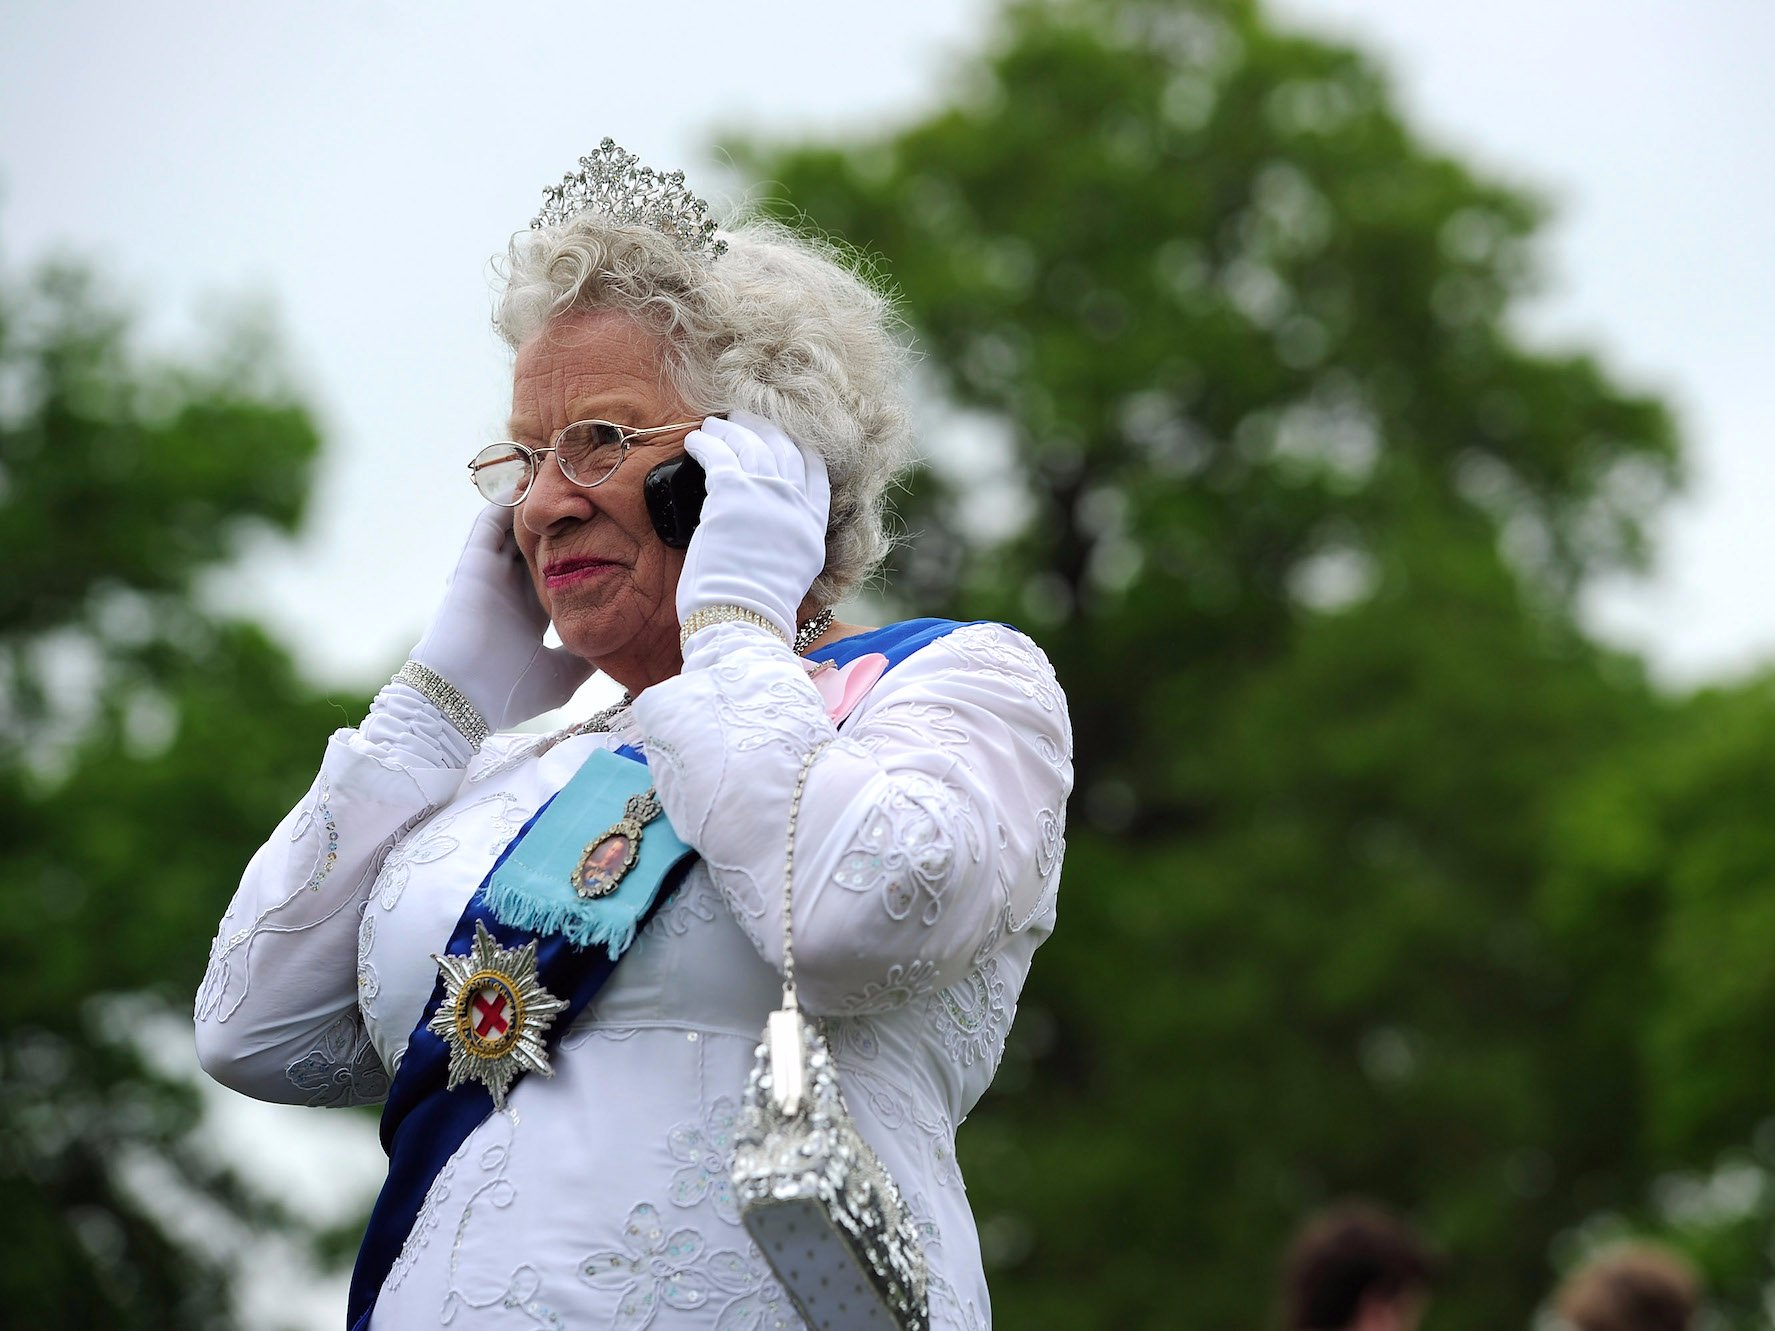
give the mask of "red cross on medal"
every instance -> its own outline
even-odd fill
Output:
[[[502,989],[495,986],[488,986],[477,992],[472,1001],[473,1021],[476,1036],[483,1040],[505,1034],[510,1029],[511,1023],[507,1014],[512,1009]]]
[[[517,949],[501,948],[482,922],[477,921],[474,941],[467,955],[435,955],[444,984],[444,996],[427,1027],[450,1046],[447,1091],[470,1079],[485,1084],[500,1109],[513,1079],[527,1070],[553,1076],[542,1038],[556,1015],[568,1005],[541,985],[536,971],[536,939]]]

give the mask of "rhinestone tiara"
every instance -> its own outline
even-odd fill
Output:
[[[646,226],[672,238],[684,252],[713,260],[727,251],[727,242],[715,238],[716,224],[708,215],[708,205],[686,188],[683,170],[663,174],[641,165],[638,156],[624,150],[607,136],[594,153],[579,158],[579,170],[566,175],[560,184],[545,189],[542,208],[530,223],[533,229],[559,224],[583,212],[594,212],[616,223]]]

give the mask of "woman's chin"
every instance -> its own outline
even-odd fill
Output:
[[[636,653],[641,641],[631,625],[611,624],[606,616],[568,613],[554,621],[555,630],[566,650],[583,659],[601,672],[620,678],[620,672]]]
[[[564,621],[556,621],[554,627],[565,649],[600,669],[599,660],[610,655],[611,645],[602,635],[587,631],[570,617]]]

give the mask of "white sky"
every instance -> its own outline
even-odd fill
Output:
[[[145,7],[114,0],[13,1],[0,14],[0,256],[11,266],[60,250],[95,257],[164,345],[199,341],[221,297],[269,303],[330,444],[302,541],[260,552],[223,585],[226,600],[266,618],[322,680],[364,685],[391,671],[417,636],[475,505],[460,464],[504,417],[506,357],[488,330],[488,259],[532,213],[540,191],[606,132],[660,166],[685,165],[707,193],[726,187],[708,152],[718,128],[820,133],[897,121],[935,99],[988,20],[981,0],[906,0],[891,11],[791,0],[740,7],[668,0],[649,5],[384,1],[266,5],[180,0]],[[1774,95],[1765,73],[1775,38],[1775,7],[1763,0],[1493,0],[1284,0],[1283,11],[1321,32],[1348,33],[1388,62],[1419,125],[1458,152],[1551,193],[1561,207],[1545,250],[1553,287],[1531,313],[1536,332],[1601,348],[1612,367],[1675,402],[1690,444],[1694,483],[1662,525],[1656,577],[1594,596],[1596,623],[1647,651],[1676,682],[1733,674],[1775,656],[1775,602],[1757,593],[1774,552],[1775,472],[1767,462],[1758,374],[1775,366]]]
[[[488,259],[533,212],[541,189],[607,132],[660,168],[684,165],[704,192],[718,192],[707,150],[718,128],[825,134],[895,122],[932,102],[987,23],[981,0],[904,0],[888,9],[811,0],[631,5],[394,0],[241,4],[236,0],[9,0],[0,9],[0,258],[11,267],[61,251],[96,259],[162,346],[199,341],[220,296],[268,302],[283,330],[302,389],[319,407],[329,446],[311,518],[298,544],[259,551],[221,594],[268,621],[319,679],[363,686],[392,671],[417,636],[476,504],[461,465],[505,416],[506,357],[488,329]],[[1623,376],[1675,402],[1689,441],[1694,484],[1662,525],[1657,576],[1595,597],[1596,622],[1649,653],[1673,682],[1727,676],[1775,658],[1775,601],[1760,592],[1775,551],[1775,486],[1758,383],[1775,365],[1775,133],[1775,7],[1763,0],[1284,0],[1283,10],[1320,32],[1349,33],[1388,62],[1419,126],[1455,151],[1552,194],[1561,207],[1545,252],[1553,287],[1529,314],[1537,335],[1596,347]],[[310,1196],[316,1160],[354,1161],[349,1192],[374,1185],[375,1151],[358,1124],[228,1098],[215,1130]],[[297,1291],[278,1281],[254,1288],[254,1325],[332,1325],[341,1295],[336,1284]]]

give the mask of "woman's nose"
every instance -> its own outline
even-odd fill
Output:
[[[533,535],[544,534],[564,521],[585,519],[593,507],[590,491],[567,480],[558,463],[558,454],[551,450],[538,457],[536,473],[519,505],[518,518]]]

